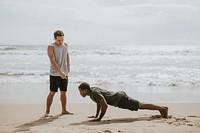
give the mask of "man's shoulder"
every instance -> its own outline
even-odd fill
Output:
[[[48,52],[49,51],[53,51],[54,49],[54,47],[53,42],[51,45],[50,43],[47,47]]]
[[[91,90],[95,92],[100,91],[102,89],[98,87],[91,87]]]
[[[49,48],[53,48],[54,47],[54,43],[52,43],[47,46]]]
[[[97,103],[103,98],[105,97],[101,94],[101,89],[98,87],[91,87],[91,93],[90,98]]]
[[[93,95],[97,95],[101,93],[100,89],[101,90],[99,87],[91,87],[91,94]]]
[[[65,41],[64,44],[63,42],[64,46],[66,46],[68,49],[68,45]]]

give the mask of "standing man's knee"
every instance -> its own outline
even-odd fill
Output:
[[[61,91],[61,96],[66,96],[66,91]]]
[[[50,97],[54,97],[54,96],[56,92],[51,91],[49,94]]]

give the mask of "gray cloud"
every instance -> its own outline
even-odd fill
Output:
[[[188,0],[131,0],[63,0],[59,1],[47,0],[37,0],[33,1],[27,0],[0,0],[0,35],[1,33],[0,40],[2,44],[47,44],[53,41],[53,31],[57,29],[62,29],[65,33],[65,37],[66,41],[72,44],[120,44],[118,45],[127,44],[156,44],[161,45],[166,44],[185,44],[189,45],[194,44],[199,44],[200,40],[199,36],[200,34],[200,16],[199,18],[200,10],[200,2],[197,0],[188,1]]]

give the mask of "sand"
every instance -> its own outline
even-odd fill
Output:
[[[68,107],[70,111],[74,112],[74,115],[60,115],[61,108],[61,104],[53,104],[52,107],[51,114],[54,116],[50,118],[44,118],[45,104],[0,104],[0,133],[9,133],[13,132],[22,133],[46,133],[44,132],[53,133],[141,133],[161,133],[174,133],[180,132],[182,133],[187,132],[200,133],[200,103],[180,103],[158,104],[161,105],[167,105],[169,108],[169,114],[171,117],[167,119],[160,118],[158,111],[141,111],[133,112],[109,106],[108,110],[105,116],[101,122],[88,122],[89,119],[87,117],[95,114],[96,108],[96,104],[89,104],[69,103]]]

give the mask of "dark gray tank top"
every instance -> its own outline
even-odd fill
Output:
[[[54,47],[54,50],[55,60],[60,70],[64,73],[65,73],[66,76],[68,76],[67,62],[68,46],[66,43],[61,44],[63,45],[58,46],[54,43],[53,43],[50,45]],[[60,76],[58,72],[56,70],[52,65],[51,63],[50,71],[50,75],[53,76]]]

